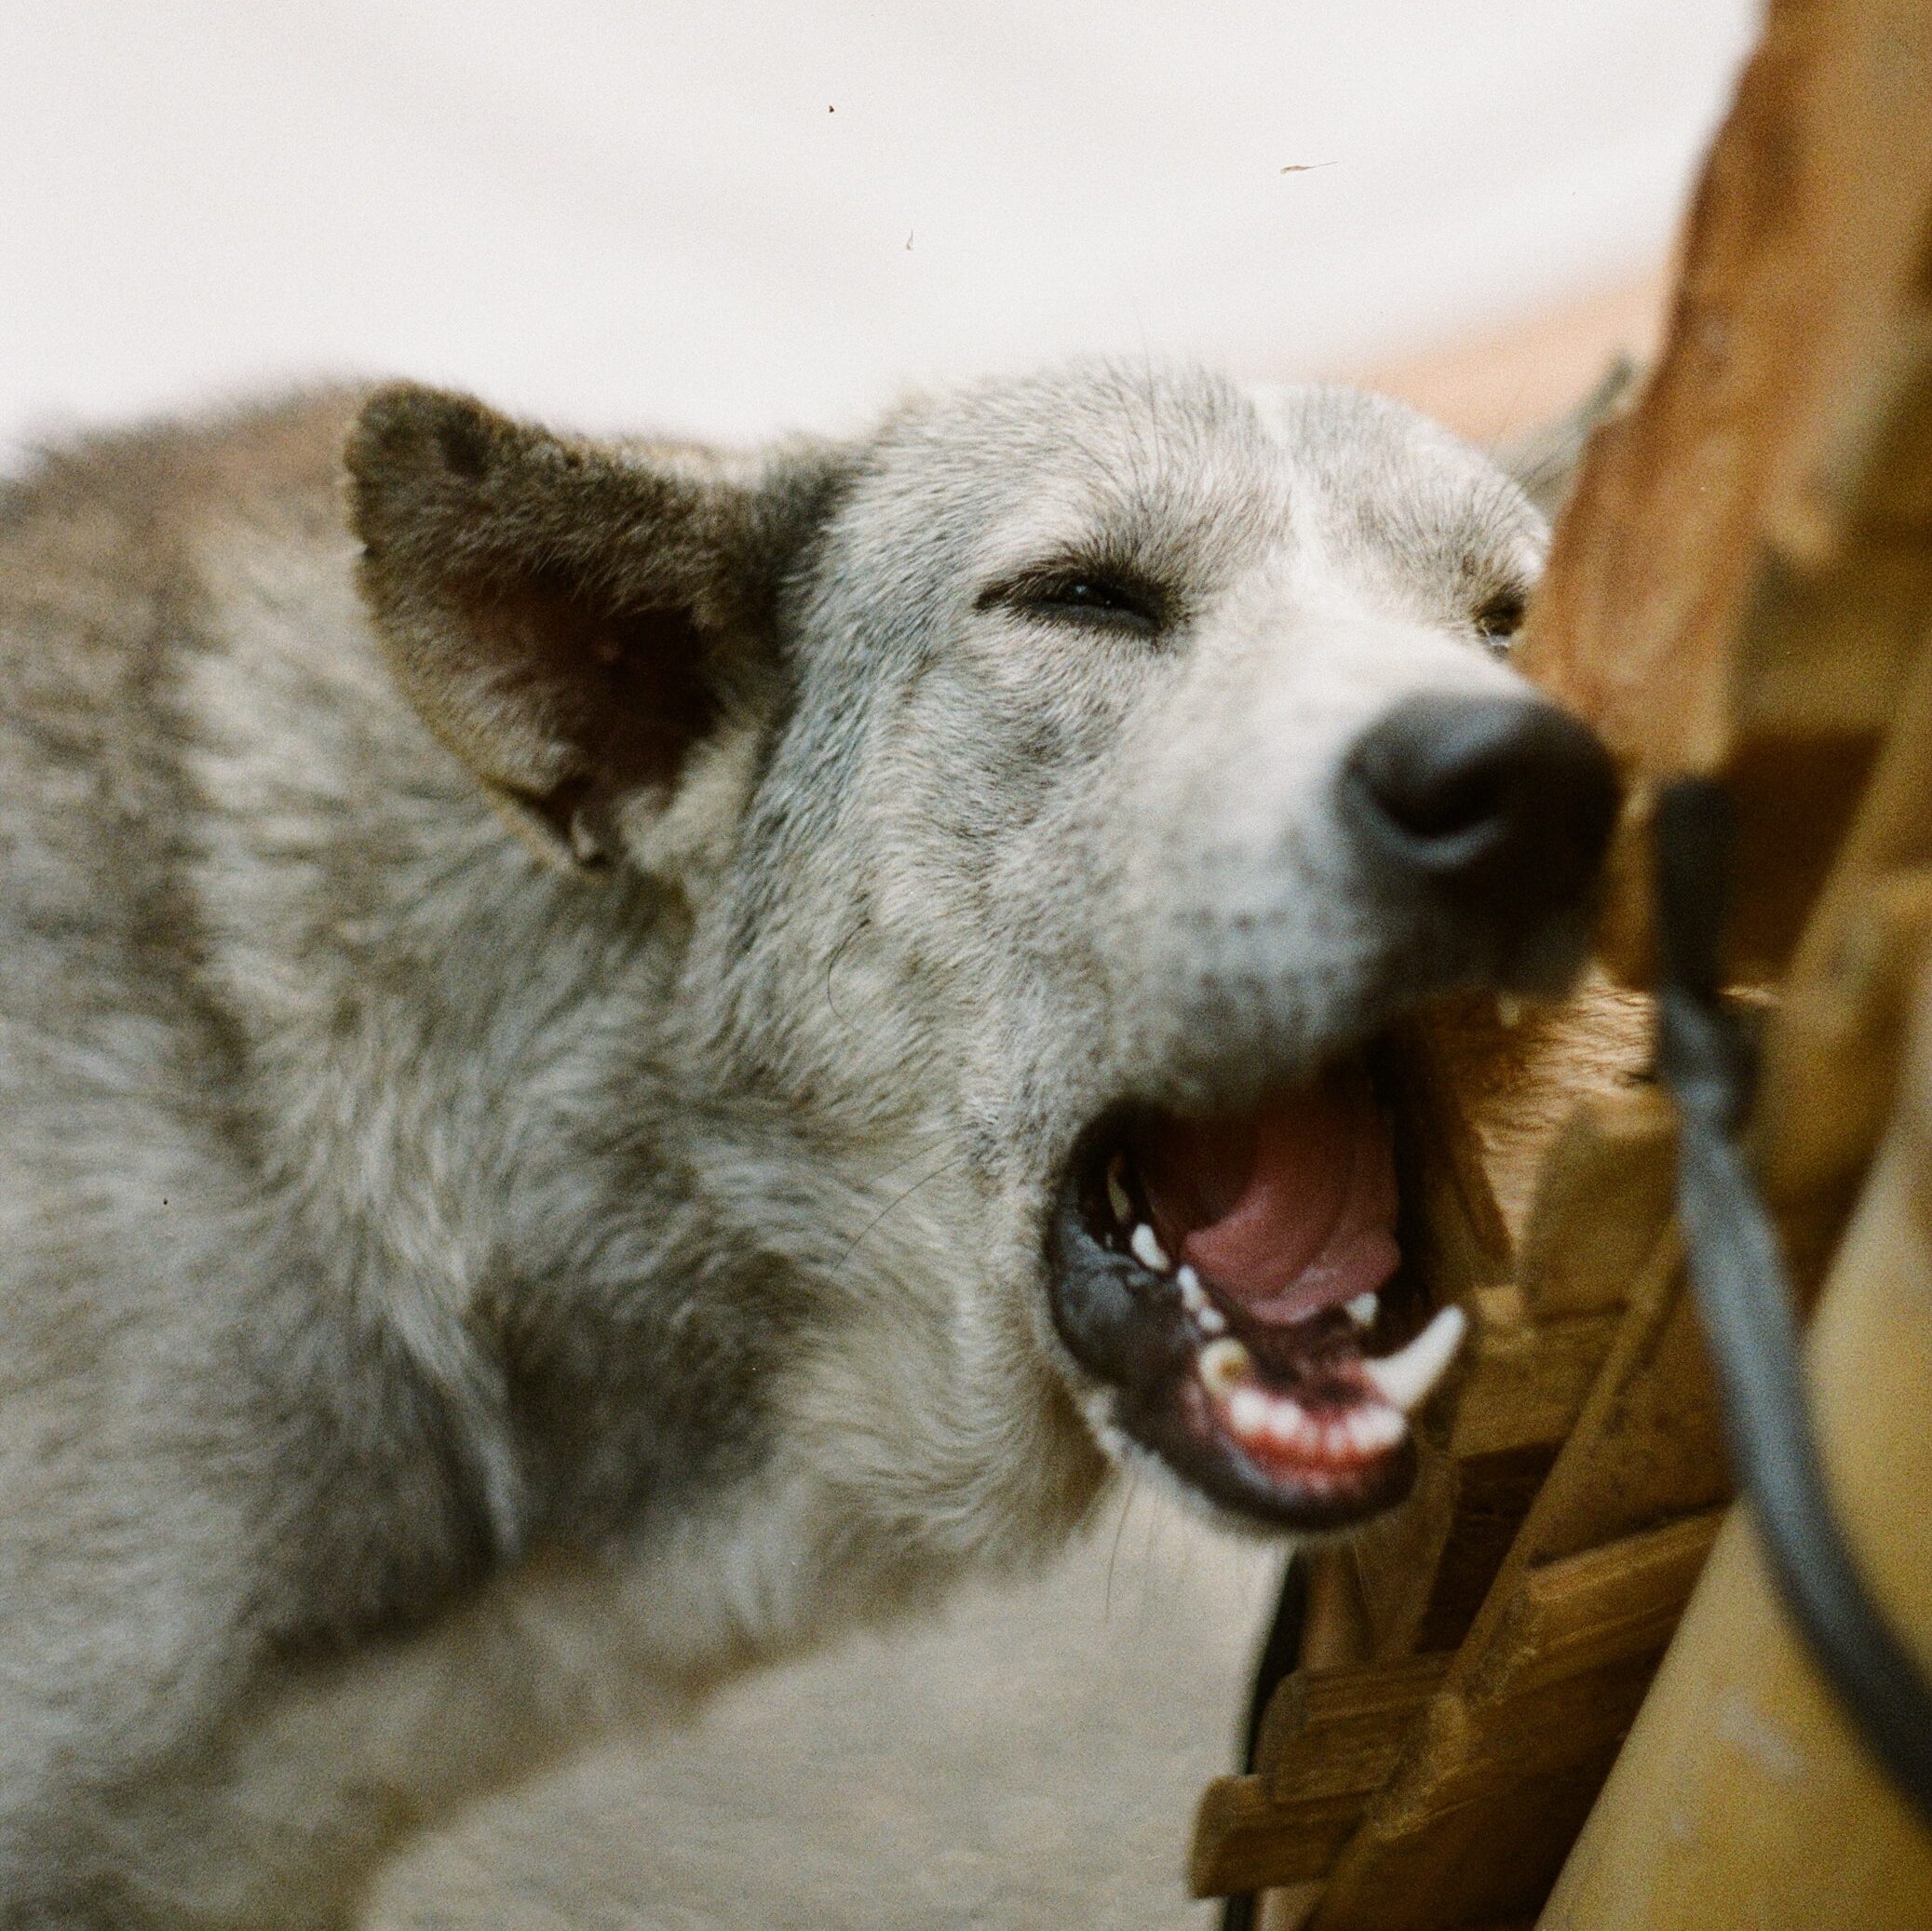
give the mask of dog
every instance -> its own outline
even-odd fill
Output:
[[[322,393],[50,452],[0,497],[0,1277],[7,1335],[0,1381],[0,1909],[9,1925],[328,1925],[349,1918],[375,1864],[402,1835],[611,1724],[673,1713],[734,1671],[930,1601],[965,1571],[1024,1567],[1062,1543],[1125,1463],[1151,1469],[1224,1518],[1290,1534],[1339,1530],[1398,1501],[1414,1468],[1410,1417],[1445,1372],[1460,1327],[1400,1274],[1394,1168],[1369,1049],[1401,1014],[1452,989],[1554,990],[1579,963],[1617,790],[1604,750],[1506,661],[1547,534],[1523,491],[1479,452],[1392,401],[1325,385],[1250,392],[1203,371],[1089,362],[910,400],[866,436],[742,452],[565,437],[423,385]]]

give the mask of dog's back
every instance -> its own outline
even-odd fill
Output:
[[[248,855],[223,849],[223,804],[205,789],[233,753],[207,700],[229,672],[224,621],[250,593],[266,621],[248,641],[299,640],[329,700],[269,721],[297,791],[326,792],[357,776],[328,762],[357,725],[352,688],[379,667],[326,664],[329,642],[355,640],[327,606],[347,594],[349,543],[341,520],[339,452],[354,400],[332,395],[197,432],[166,428],[53,457],[0,500],[0,1295],[7,1338],[0,1362],[0,1605],[10,1693],[0,1734],[0,1852],[9,1922],[91,1908],[107,1923],[135,1912],[113,1870],[143,1825],[135,1788],[162,1780],[275,1650],[405,1613],[476,1567],[484,1533],[439,1405],[380,1331],[317,1288],[344,1275],[300,1216],[304,1175],[290,1170],[232,979],[290,939],[219,925],[249,911]],[[262,826],[294,871],[330,857],[322,827]],[[252,586],[213,580],[254,561],[270,573]],[[250,704],[289,695],[258,680]]]

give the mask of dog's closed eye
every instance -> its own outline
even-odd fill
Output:
[[[1026,573],[988,587],[978,600],[979,607],[1004,606],[1024,616],[1050,622],[1070,623],[1156,637],[1169,626],[1171,602],[1165,591],[1137,575],[1110,567],[1053,566]]]

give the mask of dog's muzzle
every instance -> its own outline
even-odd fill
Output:
[[[1465,1330],[1458,1308],[1437,1309],[1401,1265],[1391,1129],[1361,1052],[1344,1040],[1320,1077],[1258,1082],[1266,1097],[1222,1114],[1186,1115],[1124,1102],[1101,1114],[1074,1146],[1054,1203],[1047,1241],[1050,1304],[1058,1334],[1074,1359],[1105,1391],[1108,1422],[1212,1500],[1269,1521],[1303,1528],[1338,1527],[1385,1507],[1407,1492],[1417,1465],[1410,1420],[1446,1373]],[[1378,893],[1405,905],[1408,927],[1455,932],[1459,956],[1490,962],[1473,976],[1503,990],[1547,991],[1578,964],[1619,795],[1610,757],[1588,730],[1535,698],[1411,697],[1368,729],[1343,763],[1338,812]],[[1377,1023],[1443,985],[1412,983]]]

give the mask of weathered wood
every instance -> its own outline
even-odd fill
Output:
[[[1650,1002],[1593,976],[1568,1001],[1525,1007],[1514,1023],[1506,1022],[1493,999],[1473,997],[1435,1006],[1402,1039],[1403,1116],[1416,1124],[1423,1189],[1452,1188],[1454,1207],[1439,1206],[1432,1220],[1460,1210],[1473,1246],[1472,1262],[1453,1284],[1484,1285],[1511,1280],[1543,1167],[1579,1102],[1621,1098],[1644,1078],[1653,1028]]]
[[[1463,1459],[1560,1441],[1574,1424],[1612,1342],[1619,1318],[1614,1311],[1535,1323],[1523,1317],[1522,1297],[1509,1290],[1485,1297],[1484,1319],[1470,1345],[1450,1443],[1452,1456]],[[1577,1236],[1579,1246],[1589,1244],[1591,1232],[1582,1228]],[[1593,1272],[1605,1276],[1608,1267],[1588,1262]]]
[[[1589,1388],[1616,1330],[1615,1280],[1634,1209],[1644,1204],[1661,1222],[1668,1195],[1632,1185],[1615,1160],[1590,1157],[1594,1142],[1572,1123],[1582,1107],[1621,1145],[1633,1107],[1650,1124],[1655,1101],[1643,1085],[1652,1023],[1649,1003],[1593,979],[1570,1002],[1533,1008],[1509,1025],[1488,999],[1451,1002],[1414,1029],[1397,1065],[1409,1209],[1404,1244],[1439,1299],[1459,1301],[1472,1317],[1473,1332],[1450,1400],[1436,1407],[1413,1506],[1361,1539],[1354,1557],[1374,1654],[1386,1658],[1458,1641]],[[1569,1242],[1536,1225],[1533,1207],[1554,1165],[1584,1211]],[[1560,1285],[1535,1303],[1514,1286],[1533,1241],[1539,1283],[1577,1283],[1567,1304]]]
[[[1189,1884],[1197,1897],[1238,1895],[1319,1877],[1359,1821],[1365,1799],[1362,1792],[1285,1803],[1272,1797],[1265,1778],[1254,1775],[1219,1777],[1205,1791],[1196,1816],[1190,1857]]]
[[[1265,1716],[1257,1749],[1257,1765],[1277,1803],[1353,1792],[1364,1797],[1381,1787],[1394,1766],[1407,1726],[1444,1681],[1449,1658],[1438,1654],[1406,1659],[1397,1664],[1326,1671],[1301,1670],[1283,1683]]]
[[[1546,1160],[1521,1240],[1517,1270],[1518,1286],[1532,1317],[1545,1321],[1618,1308],[1672,1209],[1676,1139],[1675,1108],[1655,1086],[1633,1085],[1617,1091],[1586,1094],[1566,1121]]]
[[[1533,1568],[1504,1610],[1486,1654],[1463,1679],[1464,1695],[1473,1700],[1521,1697],[1545,1685],[1658,1652],[1667,1643],[1718,1533],[1723,1510],[1712,1508],[1655,1529]]]
[[[1359,1534],[1352,1551],[1371,1635],[1371,1654],[1385,1660],[1452,1649],[1466,1636],[1556,1457],[1552,1443],[1457,1459],[1438,1451],[1425,1465],[1417,1494],[1410,1506]]]
[[[1932,191],[1932,15],[1909,0],[1785,0],[1774,6],[1690,214],[1679,295],[1665,345],[1642,402],[1599,432],[1559,533],[1546,587],[1532,611],[1521,655],[1527,668],[1599,725],[1636,782],[1629,825],[1640,829],[1655,782],[1685,770],[1725,776],[1740,815],[1738,907],[1731,941],[1740,968],[1775,969],[1789,953],[1862,789],[1876,736],[1885,728],[1932,591],[1922,539],[1927,530],[1926,216]],[[1648,906],[1640,845],[1633,837],[1617,870],[1627,887],[1610,930],[1613,953],[1627,973],[1646,970]]]
[[[1452,1663],[1444,1685],[1422,1712],[1396,1772],[1341,1853],[1311,1922],[1324,1931],[1434,1931],[1533,1910],[1546,1893],[1635,1713],[1717,1530],[1719,1511],[1713,1510],[1525,1571]]]
[[[1257,1750],[1258,1775],[1219,1779],[1205,1795],[1196,1822],[1191,1874],[1196,1896],[1223,1895],[1319,1877],[1360,1819],[1365,1804],[1386,1778],[1413,1720],[1442,1682],[1447,1658],[1412,1660],[1398,1667],[1301,1671],[1283,1685],[1267,1711]]]
[[[1932,643],[1922,637],[1905,695],[1830,881],[1794,958],[1781,1004],[1765,1031],[1755,1143],[1768,1195],[1777,1210],[1801,1292],[1809,1292],[1822,1273],[1890,1107],[1912,988],[1912,967],[1932,919]],[[1921,453],[1922,467],[1932,477],[1932,444]]]

